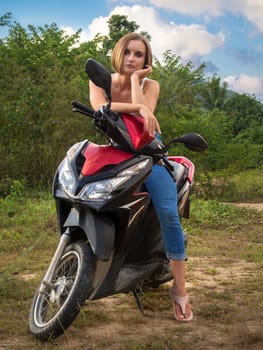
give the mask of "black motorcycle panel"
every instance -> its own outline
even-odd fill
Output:
[[[108,218],[104,216],[100,216],[91,211],[88,207],[81,206],[77,206],[72,208],[63,226],[66,227],[81,227],[85,233],[95,256],[97,256],[101,261],[106,261],[110,258],[114,243],[115,237],[115,226],[113,222]]]

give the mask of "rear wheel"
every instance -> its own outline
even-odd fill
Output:
[[[79,242],[71,244],[67,247],[56,268],[50,285],[45,285],[44,292],[40,292],[40,287],[44,285],[42,281],[39,287],[32,302],[30,313],[29,326],[32,334],[42,341],[46,341],[50,339],[55,338],[62,334],[71,324],[78,314],[86,299],[91,291],[94,273],[95,259],[90,246],[83,242]]]

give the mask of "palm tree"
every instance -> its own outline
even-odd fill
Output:
[[[217,109],[222,110],[228,100],[228,96],[227,83],[225,82],[224,81],[222,85],[219,77],[215,75],[212,78],[208,79],[208,81],[202,85],[201,89],[199,91],[199,99],[205,109],[210,110]]]

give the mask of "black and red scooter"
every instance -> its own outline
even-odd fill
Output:
[[[69,327],[86,301],[102,298],[118,293],[133,292],[139,307],[141,307],[137,292],[147,280],[157,285],[167,281],[172,278],[167,267],[167,260],[163,249],[159,223],[149,196],[143,185],[155,162],[162,162],[173,175],[178,192],[178,209],[181,217],[187,217],[189,213],[189,197],[194,177],[194,164],[188,159],[184,157],[167,156],[167,151],[170,145],[177,142],[182,143],[188,148],[194,151],[204,151],[208,145],[200,135],[192,133],[174,139],[165,146],[158,140],[150,136],[144,129],[143,118],[131,115],[114,113],[111,109],[111,75],[103,66],[91,58],[86,65],[87,74],[94,83],[104,89],[110,103],[99,111],[94,111],[79,102],[73,102],[74,110],[92,118],[96,127],[109,139],[109,145],[98,145],[86,139],[72,146],[59,166],[54,177],[53,192],[56,203],[57,214],[60,230],[60,239],[51,263],[38,287],[31,306],[29,325],[32,334],[42,341],[57,337]]]

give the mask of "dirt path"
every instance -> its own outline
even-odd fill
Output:
[[[254,209],[262,211],[263,209],[263,203],[236,203],[234,204],[240,207],[245,207],[250,209]]]

